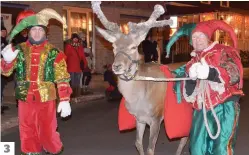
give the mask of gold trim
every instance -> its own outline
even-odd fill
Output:
[[[55,73],[55,82],[57,82],[65,79],[69,79],[70,77],[70,75],[67,71],[67,67],[65,59],[62,59],[60,62],[56,63],[55,64],[55,71],[54,69]]]
[[[56,91],[54,83],[50,82],[42,82],[38,84],[38,89],[33,91],[37,91],[38,90],[40,95],[41,101],[42,102],[50,101],[51,100],[55,100],[56,98]]]
[[[6,71],[3,71],[2,67],[1,69],[1,74],[4,76],[9,77],[13,72],[15,68],[16,64],[16,59],[15,59],[12,66],[11,67],[11,68]],[[2,59],[1,61],[3,61]]]
[[[48,54],[52,48],[52,44],[51,46],[48,42],[45,46],[44,44],[44,47],[42,51],[40,51],[40,55],[39,59],[40,59],[39,63],[38,76],[37,80],[39,81],[43,81],[44,79],[44,74],[45,62],[47,61],[48,55]]]
[[[24,54],[25,63],[26,67],[25,65],[26,69],[26,80],[29,81],[30,79],[31,65],[30,66],[31,62],[31,47],[28,46],[26,42],[22,43],[21,42],[20,47],[21,47]]]

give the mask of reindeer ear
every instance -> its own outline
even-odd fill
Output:
[[[118,39],[114,36],[116,35],[113,35],[111,31],[107,30],[105,30],[97,26],[95,26],[98,32],[108,41],[112,43],[116,41]]]

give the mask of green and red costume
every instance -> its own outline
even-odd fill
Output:
[[[43,149],[52,154],[59,154],[63,149],[63,145],[61,141],[59,133],[57,132],[56,105],[56,100],[58,97],[60,101],[69,101],[72,91],[69,84],[70,76],[68,72],[64,53],[56,48],[45,40],[44,42],[38,45],[31,44],[29,40],[12,48],[20,50],[17,56],[10,64],[1,59],[1,73],[6,76],[10,76],[15,69],[16,73],[17,86],[15,91],[19,104],[18,109],[19,125],[21,144],[21,149],[22,155],[40,155]],[[12,38],[20,31],[28,27],[18,25],[28,21],[25,17],[16,27],[19,29],[14,29],[12,35],[11,33]],[[28,17],[33,16],[29,14]],[[27,25],[32,26],[32,24]]]
[[[233,155],[236,141],[236,137],[238,125],[238,121],[240,110],[238,102],[240,97],[244,95],[242,91],[243,83],[243,68],[240,59],[239,53],[237,49],[237,41],[236,36],[232,28],[222,21],[215,20],[194,24],[186,24],[178,30],[170,40],[166,48],[167,50],[167,54],[169,56],[170,48],[182,35],[190,36],[195,32],[202,32],[210,39],[215,31],[219,29],[229,32],[235,48],[227,46],[221,45],[215,42],[202,51],[193,51],[190,55],[194,57],[184,66],[179,68],[177,72],[183,74],[180,76],[188,75],[191,66],[196,63],[201,62],[201,58],[205,60],[209,67],[209,74],[207,80],[207,84],[211,101],[210,103],[206,95],[204,100],[200,94],[202,88],[200,80],[191,80],[185,81],[176,85],[178,97],[178,101],[181,101],[181,96],[183,93],[184,100],[192,104],[194,109],[192,121],[192,125],[190,135],[190,149],[191,155]],[[204,116],[205,114],[207,116],[207,120],[212,136],[218,131],[217,123],[211,110],[211,104],[218,119],[221,129],[220,134],[216,139],[212,139],[209,134],[205,125]],[[205,100],[205,108],[207,112],[203,114],[203,106],[197,103],[201,103]]]
[[[185,100],[193,104],[194,111],[190,136],[190,149],[191,155],[234,155],[238,125],[239,113],[240,113],[239,102],[240,97],[244,95],[242,90],[243,84],[243,69],[237,47],[237,41],[236,36],[232,28],[222,21],[215,20],[211,21],[208,21],[197,24],[195,29],[191,32],[202,32],[210,39],[215,30],[219,29],[228,31],[233,41],[234,47],[222,45],[214,42],[205,49],[201,51],[195,51],[190,54],[194,57],[187,63],[186,68],[187,75],[192,65],[204,59],[209,67],[209,73],[207,79],[207,85],[205,89],[209,89],[210,102],[207,96],[203,98],[200,94],[202,88],[201,83],[202,81],[198,79],[194,80],[184,81],[183,94]],[[213,136],[218,130],[218,125],[214,117],[214,112],[217,116],[220,126],[220,135],[216,138],[211,138],[205,125],[207,123]],[[205,108],[207,112],[203,111],[204,107],[199,104],[205,102]],[[204,121],[204,115],[207,115],[207,122]],[[214,110],[213,114],[211,110],[211,104]]]

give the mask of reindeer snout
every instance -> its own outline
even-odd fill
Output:
[[[117,71],[116,72],[120,71],[121,68],[122,70],[122,64],[113,64],[112,68],[113,66],[113,71]]]

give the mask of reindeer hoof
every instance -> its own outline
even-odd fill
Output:
[[[143,145],[136,141],[135,144],[137,151],[138,149],[139,155],[144,155]]]
[[[147,155],[154,155],[154,151],[152,149],[148,149],[147,151]]]

